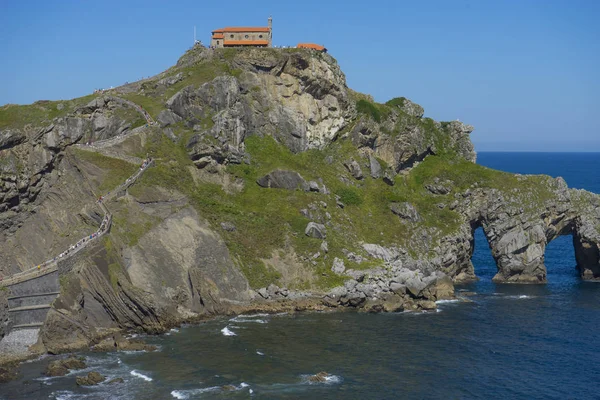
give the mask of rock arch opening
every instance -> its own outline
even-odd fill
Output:
[[[572,233],[568,231],[568,233],[558,236],[549,242],[546,246],[544,254],[544,263],[546,267],[548,280],[553,282],[571,278],[571,279],[579,277],[577,270],[577,264],[575,254],[574,238]]]
[[[481,225],[475,225],[473,229],[472,250],[471,261],[473,265],[474,275],[479,279],[487,281],[491,281],[498,271],[497,266],[491,251],[490,245]]]
[[[545,218],[538,220],[520,221],[498,224],[498,221],[476,220],[470,223],[471,237],[468,248],[470,261],[465,267],[463,275],[476,279],[492,280],[498,283],[547,283],[548,270],[551,279],[559,279],[578,274],[584,280],[600,280],[600,246],[597,238],[600,234],[599,228],[578,217],[568,218]]]

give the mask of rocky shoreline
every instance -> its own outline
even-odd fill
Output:
[[[436,310],[436,300],[454,299],[452,281],[434,282],[417,292],[415,287],[398,289],[394,291],[379,292],[377,297],[367,298],[364,291],[373,294],[376,289],[365,284],[365,274],[359,274],[359,281],[350,281],[346,286],[337,288],[326,295],[292,291],[272,285],[263,292],[268,297],[258,296],[260,300],[250,302],[246,304],[229,304],[223,314],[198,316],[175,322],[171,325],[165,325],[162,330],[150,333],[152,335],[159,335],[186,324],[196,324],[226,316],[235,316],[260,313],[271,314],[306,312],[367,312],[371,313],[388,312],[424,312]],[[51,362],[48,368],[47,376],[63,375],[70,369],[79,369],[84,368],[73,353],[87,351],[102,352],[125,351],[156,351],[155,347],[147,344],[141,339],[127,337],[133,333],[140,333],[139,329],[134,332],[116,329],[111,332],[106,332],[91,339],[89,344],[76,347],[71,347],[62,352],[50,353],[60,358]],[[26,353],[0,354],[0,384],[17,379],[20,364],[48,354],[39,342],[30,348]],[[72,354],[65,359],[63,354]],[[419,298],[415,297],[415,292],[419,294]],[[452,294],[448,291],[452,288]],[[81,382],[85,381],[82,377]]]

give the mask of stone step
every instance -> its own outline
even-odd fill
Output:
[[[41,323],[36,323],[22,324],[13,326],[11,330],[21,329],[25,329],[38,328],[42,326],[43,326],[43,322],[39,322]]]
[[[26,306],[30,306],[47,304],[51,304],[54,300],[61,292],[56,291],[54,292],[38,293],[34,294],[9,297],[8,300],[9,307],[10,309]]]
[[[47,315],[51,308],[49,304],[44,305],[26,306],[9,309],[9,318],[13,326],[42,323],[46,320]]]
[[[9,313],[14,312],[27,311],[31,310],[44,309],[48,309],[52,306],[49,304],[40,304],[42,305],[23,306],[21,307],[9,308]]]

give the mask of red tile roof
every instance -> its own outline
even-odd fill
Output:
[[[224,40],[223,44],[225,45],[223,46],[242,46],[246,45],[253,46],[263,45],[267,46],[269,42],[266,40]]]
[[[269,32],[269,28],[267,27],[227,27],[222,30],[225,32]]]
[[[224,39],[224,34],[220,33],[213,33],[212,39]]]
[[[236,32],[269,32],[269,28],[267,27],[225,27],[227,28],[222,28],[212,31],[213,35],[215,33]]]
[[[297,46],[297,48],[303,48],[312,49],[320,51],[326,51],[327,49],[323,46],[317,44],[309,43],[299,43]]]

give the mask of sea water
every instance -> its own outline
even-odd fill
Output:
[[[549,244],[546,253],[548,285],[500,285],[490,281],[497,271],[481,230],[476,233],[476,247],[473,259],[479,282],[457,287],[457,294],[468,294],[466,302],[439,302],[439,312],[426,313],[365,314],[350,312],[304,313],[289,315],[252,315],[217,319],[195,326],[185,326],[164,335],[145,338],[160,347],[158,352],[81,353],[87,358],[88,368],[63,377],[47,378],[41,375],[50,358],[24,364],[22,379],[0,386],[0,398],[13,399],[388,399],[600,399],[600,346],[598,338],[600,327],[600,283],[582,282],[577,275],[571,237],[562,237]],[[519,173],[542,173],[564,177],[570,186],[600,192],[600,153],[480,153],[478,162],[489,167]],[[75,377],[94,370],[110,378],[121,377],[125,383],[103,384],[90,388],[76,386]],[[325,370],[329,375],[325,382],[313,383],[308,377]]]

